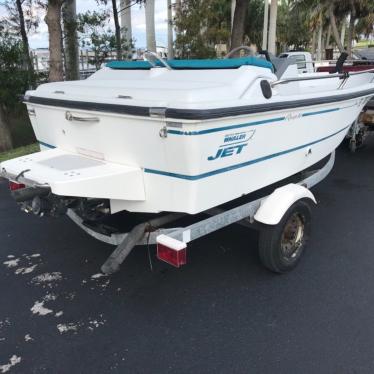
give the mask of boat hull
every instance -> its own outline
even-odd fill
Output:
[[[151,194],[149,201],[155,201],[157,205],[168,206],[165,210],[197,213],[247,194],[279,181],[305,169],[321,160],[337,148],[344,138],[350,126],[357,116],[361,108],[349,101],[338,106],[292,111],[285,116],[274,113],[268,116],[255,116],[235,120],[238,126],[248,122],[249,126],[215,133],[204,134],[204,127],[199,135],[168,135],[168,146],[166,152],[171,166],[167,171],[145,168],[145,186],[158,186],[148,190]],[[141,205],[150,205],[146,202],[142,203],[112,201],[113,210],[129,210],[138,209],[142,210]],[[233,144],[225,144],[225,138],[234,133],[240,135],[246,133],[250,134],[247,142]],[[224,121],[222,128],[231,127],[230,122]],[[229,149],[226,155],[222,152]],[[189,136],[188,141],[182,139]],[[205,131],[212,127],[206,126]]]
[[[124,210],[135,212],[151,212],[168,211],[195,214],[247,194],[288,177],[309,167],[330,154],[343,140],[349,128],[369,98],[359,97],[353,99],[321,105],[300,107],[296,109],[273,111],[224,118],[201,120],[188,120],[142,117],[73,109],[35,104],[27,106],[37,114],[32,121],[35,133],[43,149],[56,147],[70,153],[79,154],[107,162],[136,167],[142,169],[145,197],[141,200],[110,199],[112,213]],[[69,121],[66,116],[67,111],[80,116],[97,116],[100,121],[90,123]],[[96,198],[110,198],[104,194]]]

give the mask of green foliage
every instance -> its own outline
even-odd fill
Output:
[[[26,110],[25,105],[20,102],[19,97],[25,93],[35,81],[41,81],[46,79],[41,75],[30,74],[27,69],[27,65],[24,60],[25,56],[23,49],[23,45],[21,41],[13,35],[0,30],[0,100],[1,110],[4,116],[3,121],[5,120],[7,125],[12,135],[14,145],[21,145],[28,144],[35,140]]]
[[[247,44],[251,44],[251,43],[255,44],[259,47],[261,47],[262,41],[263,26],[264,12],[264,0],[251,0],[248,7],[248,11],[246,19],[245,28],[245,35],[248,42]]]
[[[22,4],[25,27],[27,33],[34,32],[39,28],[40,21],[39,11],[42,6],[38,1],[32,0],[23,0]],[[15,0],[7,0],[4,2],[4,6],[7,12],[7,17],[5,17],[0,21],[7,30],[15,35],[20,34],[20,19]]]
[[[181,58],[206,58],[215,56],[215,45],[219,43],[228,43],[230,32],[230,2],[225,0],[186,0],[182,2],[180,10],[177,15],[175,21],[175,25],[178,31],[175,44]]]
[[[338,28],[341,29],[342,23],[347,21],[347,17],[353,10],[355,19],[357,19],[353,36],[358,40],[362,34],[368,37],[373,32],[374,16],[374,4],[373,0],[289,0],[291,7],[291,13],[296,14],[298,18],[305,18],[311,30],[318,30],[320,23],[320,15],[322,16],[323,28],[323,33],[327,34],[327,29],[330,24],[330,18],[328,12],[328,8],[332,5]],[[311,38],[309,31],[309,42]],[[299,32],[303,32],[301,28]]]
[[[79,35],[80,43],[82,48],[86,48],[94,52],[94,56],[90,62],[98,69],[101,65],[116,48],[116,39],[115,34],[109,25],[110,17],[110,13],[105,10],[103,11],[88,11],[78,15],[77,28]],[[131,53],[132,45],[122,38],[121,42],[122,44],[121,48],[123,53],[123,58],[128,58]]]
[[[18,97],[23,94],[30,87],[30,74],[25,67],[23,47],[21,41],[6,33],[0,33],[0,102],[7,111],[14,110],[18,103],[19,102]]]
[[[277,40],[283,50],[291,46],[294,49],[307,49],[312,36],[311,30],[309,23],[311,19],[312,13],[310,9],[301,9],[297,7],[293,7],[293,1],[287,0],[282,0],[278,7],[277,36]]]
[[[360,1],[358,12],[359,19],[356,25],[356,40],[359,40],[361,34],[368,37],[373,34],[374,24],[374,1]]]
[[[7,152],[1,153],[0,154],[0,162],[1,162],[19,157],[23,156],[40,151],[39,145],[36,143],[35,143],[28,145],[19,147]]]
[[[181,8],[174,21],[177,31],[178,29],[175,45],[180,57],[187,58],[193,57],[200,58],[212,57],[215,56],[214,46],[219,43],[229,45],[231,22],[231,1],[223,0],[184,0],[182,4]],[[284,49],[290,46],[293,48],[307,48],[311,38],[310,18],[311,16],[310,9],[307,5],[304,7],[299,6],[295,8],[295,3],[304,3],[304,0],[280,0],[278,7],[277,32],[277,41]],[[263,22],[264,12],[264,0],[248,0],[249,2],[244,31],[245,37],[245,44],[256,44],[259,48],[262,43]],[[311,4],[313,0],[306,0],[306,3]]]

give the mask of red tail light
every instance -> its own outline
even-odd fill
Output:
[[[26,186],[24,184],[12,181],[9,181],[9,187],[11,191],[13,191],[25,188]]]
[[[186,257],[187,247],[186,243],[177,240],[169,237],[165,235],[161,235],[157,237],[157,258],[174,266],[179,267],[186,264]]]

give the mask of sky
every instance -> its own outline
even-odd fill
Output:
[[[167,46],[167,0],[155,0],[155,16],[156,38],[156,42],[157,46]],[[145,21],[144,7],[141,7],[136,5],[131,8],[132,16],[132,27],[133,37],[135,40],[136,47],[144,48],[146,44]],[[37,32],[29,35],[29,44],[32,49],[48,47],[48,34],[47,25],[43,22],[44,15],[41,15],[42,22],[40,24]],[[95,0],[77,0],[77,13],[84,12],[88,10],[96,10],[99,8]],[[4,7],[0,7],[0,17],[5,16],[6,14]],[[114,25],[112,23],[112,29],[114,29]]]

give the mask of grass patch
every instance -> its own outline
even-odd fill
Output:
[[[355,48],[363,48],[373,46],[372,42],[368,40],[360,40],[355,46]]]
[[[20,147],[3,153],[0,153],[0,162],[1,162],[15,158],[26,155],[36,152],[40,151],[38,143],[35,143],[30,145]]]

